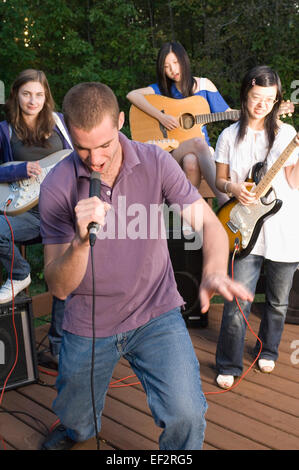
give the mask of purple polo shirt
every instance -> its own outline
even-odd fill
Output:
[[[184,303],[177,289],[165,235],[163,237],[163,212],[156,210],[165,202],[170,205],[178,204],[180,208],[193,203],[201,197],[196,189],[190,184],[181,168],[170,154],[155,146],[132,141],[119,132],[119,137],[123,153],[123,161],[120,172],[112,188],[102,182],[101,189],[101,199],[108,202],[112,207],[107,216],[107,222],[99,234],[93,250],[94,255],[96,296],[95,309],[95,328],[97,337],[105,337],[131,330],[143,325],[152,319]],[[72,154],[55,166],[53,170],[44,181],[41,188],[39,207],[41,218],[41,233],[44,244],[70,243],[75,236],[75,221],[74,208],[78,201],[89,196],[90,172],[74,151]],[[89,258],[87,270],[81,283],[72,293],[67,300],[64,318],[63,328],[73,334],[92,337],[92,282],[91,263]]]

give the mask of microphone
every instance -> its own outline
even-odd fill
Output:
[[[96,196],[100,199],[101,182],[99,173],[95,171],[93,171],[91,175],[90,184],[89,197],[93,197]],[[96,240],[96,236],[99,229],[99,224],[95,223],[96,222],[91,222],[88,226],[89,234],[89,238],[90,246],[94,246]]]

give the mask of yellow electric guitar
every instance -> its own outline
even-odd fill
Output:
[[[299,132],[296,137],[292,140],[272,166],[252,190],[258,198],[258,203],[245,206],[240,203],[236,198],[232,198],[219,209],[217,215],[228,235],[230,252],[234,252],[236,241],[239,247],[238,257],[242,258],[246,256],[250,253],[254,246],[263,224],[266,219],[278,212],[282,205],[282,200],[276,199],[268,203],[263,202],[262,198],[271,190],[271,183],[273,179],[283,166],[294,150],[298,146]],[[259,165],[255,171],[260,171]],[[255,176],[252,177],[256,180]]]
[[[39,161],[42,171],[40,175],[36,177],[27,178],[22,180],[18,180],[10,183],[0,183],[0,213],[4,214],[4,210],[9,216],[14,216],[25,212],[38,204],[40,189],[40,185],[50,170],[60,161],[70,154],[74,150],[65,149],[64,150],[58,151],[40,160]],[[13,161],[2,164],[1,166],[16,165],[24,162]]]

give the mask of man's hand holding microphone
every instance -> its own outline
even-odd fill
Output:
[[[100,175],[98,172],[93,171],[91,175],[90,185],[89,198],[80,200],[75,207],[76,221],[77,226],[76,229],[77,235],[82,244],[90,245],[93,246],[96,240],[97,232],[99,231],[100,227],[105,225],[105,218],[107,213],[111,206],[107,203],[102,201],[100,197],[101,184]]]

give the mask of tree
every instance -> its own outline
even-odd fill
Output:
[[[57,106],[61,107],[63,96],[70,87],[81,81],[101,80],[111,86],[119,99],[121,108],[128,114],[129,106],[126,95],[129,90],[155,82],[155,61],[158,50],[163,42],[173,39],[182,42],[190,56],[194,75],[206,76],[212,80],[232,107],[239,107],[239,92],[240,82],[246,70],[254,65],[265,63],[276,69],[280,74],[286,98],[295,90],[290,87],[297,77],[298,61],[296,48],[298,25],[298,3],[291,0],[183,0],[120,0],[109,0],[0,0],[0,38],[2,46],[0,50],[1,80],[5,83],[7,92],[12,81],[21,70],[32,67],[44,70],[49,80]],[[222,125],[213,124],[210,133],[214,144]],[[290,121],[296,126],[298,119],[295,115]],[[129,133],[128,124],[125,132]]]

